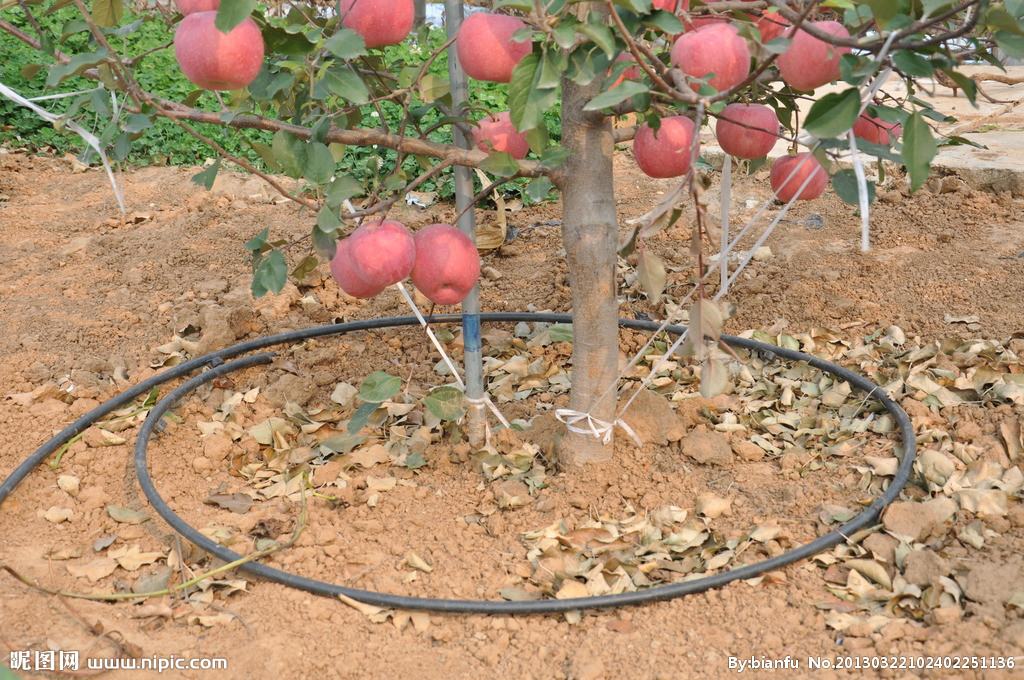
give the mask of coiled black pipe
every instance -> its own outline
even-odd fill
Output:
[[[315,594],[335,597],[340,594],[361,602],[382,607],[441,612],[489,614],[534,614],[635,605],[661,601],[710,590],[737,580],[748,579],[805,559],[847,540],[849,536],[874,524],[887,505],[896,499],[910,477],[916,455],[916,437],[908,415],[878,385],[860,375],[832,363],[793,350],[724,334],[721,338],[730,345],[803,362],[846,381],[879,400],[899,425],[904,450],[896,475],[884,493],[854,518],[827,534],[776,557],[698,579],[627,593],[560,600],[555,599],[517,602],[438,599],[387,594],[341,586],[296,575],[256,562],[245,563],[239,567],[260,577]],[[0,486],[0,504],[20,481],[49,455],[95,421],[158,385],[208,364],[212,369],[183,383],[155,405],[139,431],[134,450],[134,462],[140,485],[154,509],[173,529],[200,548],[230,563],[243,557],[204,536],[175,513],[158,493],[148,470],[146,445],[165,413],[181,399],[205,383],[230,372],[269,361],[273,354],[264,354],[224,363],[225,359],[270,346],[335,334],[418,324],[416,317],[406,316],[324,326],[252,340],[188,362],[143,383],[87,414],[42,446]],[[571,316],[559,314],[493,313],[479,315],[483,323],[522,322],[571,323]],[[620,326],[652,332],[660,327],[654,322],[620,319]],[[462,315],[444,315],[427,319],[432,323],[458,323]],[[681,326],[667,326],[666,331],[677,336],[686,330]]]

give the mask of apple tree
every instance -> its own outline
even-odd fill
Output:
[[[289,271],[332,259],[336,278],[354,294],[373,294],[385,280],[368,281],[354,238],[338,241],[362,221],[383,233],[389,208],[412,191],[461,167],[479,169],[494,179],[494,185],[515,180],[534,201],[557,189],[563,208],[562,230],[573,298],[573,371],[570,409],[594,424],[615,423],[618,353],[616,264],[622,253],[637,252],[640,278],[655,297],[664,285],[664,266],[644,248],[644,238],[687,215],[700,268],[708,215],[700,199],[706,183],[697,163],[701,128],[712,126],[726,152],[759,167],[779,137],[792,141],[794,154],[775,163],[771,184],[781,201],[811,199],[821,194],[830,179],[837,194],[855,204],[874,196],[870,180],[834,162],[851,149],[905,167],[912,190],[923,185],[939,144],[964,141],[937,139],[933,123],[943,118],[917,95],[938,77],[953,81],[973,100],[976,84],[957,69],[965,60],[999,65],[996,54],[1024,57],[1024,0],[610,0],[495,0],[445,38],[425,26],[412,35],[414,0],[344,0],[329,6],[296,2],[257,5],[256,0],[154,0],[129,7],[119,0],[0,0],[0,29],[40,53],[29,74],[54,89],[92,80],[89,91],[72,100],[58,121],[62,125],[99,120],[97,140],[116,160],[159,119],[167,119],[204,142],[220,156],[259,174],[309,211],[309,255],[291,264],[263,233],[246,245],[254,254],[254,294],[281,290]],[[634,139],[635,161],[650,176],[678,178],[678,185],[622,238],[617,218],[612,163],[615,146]],[[458,96],[440,67],[453,51],[470,78],[507,84],[508,111],[481,112],[478,102]],[[703,359],[702,380],[718,369],[701,347],[718,339],[722,312],[707,300],[702,287],[690,316],[692,334],[685,347]],[[199,89],[179,98],[143,85],[143,76],[157,52],[174,49],[180,68]],[[575,465],[612,456],[611,442],[574,429],[563,441],[562,464]],[[229,151],[195,127],[196,122],[235,129],[254,152],[247,157]],[[159,49],[131,52],[125,38],[148,24],[162,26],[167,38]],[[345,147],[378,148],[363,169],[340,164]],[[274,177],[282,174],[302,181],[305,190],[288,193]],[[413,46],[408,55],[389,60],[387,46],[403,41]],[[551,136],[545,117],[559,110],[560,134]],[[882,75],[906,84],[897,94],[887,92]],[[221,160],[196,177],[210,186]],[[442,303],[455,302],[471,281]],[[62,24],[44,20],[64,11]],[[435,244],[443,235],[434,233],[422,239]],[[123,105],[109,107],[112,92]]]

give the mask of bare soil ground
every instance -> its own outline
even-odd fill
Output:
[[[728,297],[738,307],[726,330],[793,343],[874,377],[913,417],[922,457],[903,496],[878,527],[821,556],[749,582],[649,606],[560,615],[510,617],[368,611],[256,579],[238,569],[169,596],[114,604],[54,597],[0,572],[0,650],[77,650],[83,656],[227,658],[229,671],[178,670],[164,677],[483,678],[719,678],[736,672],[739,661],[791,660],[800,667],[783,671],[747,670],[745,677],[1017,678],[1024,663],[1024,518],[1020,464],[1024,415],[1024,275],[1022,199],[972,190],[954,178],[939,179],[911,198],[899,180],[884,188],[873,212],[873,249],[859,252],[859,218],[833,195],[798,206],[766,242],[772,253],[752,264]],[[298,542],[267,559],[273,565],[356,588],[431,597],[492,600],[602,593],[714,572],[774,555],[824,533],[887,486],[899,445],[885,419],[825,376],[748,357],[727,394],[709,402],[694,396],[694,368],[681,359],[655,383],[672,401],[648,395],[631,420],[646,442],[639,448],[620,435],[614,464],[566,475],[543,461],[552,440],[552,408],[563,404],[569,347],[541,327],[488,329],[486,349],[494,398],[507,417],[533,421],[533,431],[501,438],[483,455],[456,442],[452,427],[436,423],[414,397],[446,382],[417,329],[366,332],[281,348],[273,366],[232,375],[186,400],[149,449],[156,484],[167,501],[197,528],[245,553],[288,538],[300,524],[301,472],[311,470],[319,496],[307,496],[308,516]],[[102,173],[74,171],[69,161],[0,154],[0,479],[57,431],[98,404],[175,362],[247,339],[327,323],[408,314],[395,290],[366,302],[345,297],[321,268],[278,294],[253,300],[242,243],[269,226],[275,239],[307,235],[311,217],[273,199],[257,180],[227,175],[211,193],[188,182],[195,169],[147,168],[124,174],[129,218],[121,217]],[[120,507],[153,516],[130,471],[131,449],[143,412],[90,430],[64,453],[56,469],[43,465],[0,507],[0,562],[44,587],[82,593],[140,592],[220,566],[175,538],[157,517],[141,523]],[[520,235],[484,258],[483,306],[486,311],[569,311],[571,304],[558,232],[559,206],[546,204],[507,215]],[[632,268],[624,262],[622,316],[663,318],[695,279],[687,220],[648,241],[669,265],[668,294],[653,303],[632,284]],[[346,388],[378,369],[408,380],[409,401],[378,412],[353,452],[324,456],[324,442],[337,444],[357,403]],[[620,213],[624,221],[645,213],[668,185],[639,176],[626,153],[619,162]],[[761,177],[734,186],[734,220],[753,214],[767,193]],[[450,205],[400,215],[413,228],[453,217]],[[809,658],[849,660],[858,670],[811,670]],[[623,357],[631,356],[645,338],[623,333]],[[109,678],[157,678],[149,671],[112,671]],[[443,339],[458,359],[458,334]]]

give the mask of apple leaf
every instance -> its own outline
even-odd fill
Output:
[[[1001,48],[1011,57],[1019,59],[1024,59],[1024,38],[1003,30],[995,32],[994,37],[999,47]]]
[[[572,324],[559,324],[553,324],[548,328],[549,336],[553,342],[573,342],[573,329]]]
[[[401,389],[401,379],[381,371],[376,371],[363,380],[357,396],[365,402],[383,402],[393,397]]]
[[[865,3],[870,6],[875,19],[880,29],[885,29],[889,23],[897,14],[899,10],[899,3],[892,0],[865,0]]]
[[[210,167],[198,173],[191,178],[191,182],[204,187],[207,191],[211,190],[221,165],[221,160],[219,157]]]
[[[549,178],[542,176],[534,179],[525,187],[525,193],[530,199],[536,203],[540,203],[546,198],[552,187],[552,183]]]
[[[349,60],[367,54],[364,38],[353,29],[343,28],[324,42],[324,48],[329,52],[340,59]]]
[[[122,0],[94,0],[92,10],[92,17],[96,24],[101,27],[112,27],[117,25],[120,21],[123,15],[123,7]]]
[[[307,145],[305,166],[303,176],[312,183],[321,185],[329,182],[335,171],[335,162],[330,150],[326,145],[318,142],[309,142]]]
[[[361,193],[365,187],[357,180],[349,175],[336,175],[328,185],[326,192],[326,204],[334,209],[340,208],[345,200],[349,199]]]
[[[1024,0],[1004,0],[1003,4],[1006,10],[1013,16],[1019,18],[1024,17]]]
[[[256,0],[233,0],[230,2],[221,3],[217,11],[215,26],[221,32],[227,34],[247,18],[248,18],[256,6]]]
[[[648,89],[647,85],[637,81],[627,80],[614,88],[595,97],[584,107],[584,110],[591,111],[600,110],[613,107],[625,100],[629,99],[638,94],[645,93]]]
[[[643,23],[646,25],[655,27],[668,35],[677,35],[683,32],[685,28],[680,18],[671,12],[663,10],[657,10],[645,19]]]
[[[638,279],[648,293],[648,298],[653,301],[657,301],[665,289],[667,278],[666,267],[661,259],[647,250],[640,250],[637,271]]]
[[[323,80],[329,92],[354,104],[361,105],[369,102],[369,92],[361,77],[345,65],[335,65],[324,72]]]
[[[930,128],[920,111],[914,111],[908,120],[904,130],[902,157],[910,175],[910,189],[912,193],[923,185],[927,179],[930,171],[930,164],[937,152],[937,145]]]
[[[477,166],[486,173],[499,177],[514,177],[519,171],[519,166],[515,159],[510,153],[503,152],[493,152]]]
[[[251,288],[254,297],[260,297],[268,292],[280,293],[286,283],[287,275],[287,264],[283,255],[280,251],[272,250],[260,261],[254,272]]]
[[[828,93],[815,102],[808,114],[804,126],[805,130],[816,137],[824,139],[835,138],[849,130],[856,123],[860,108],[860,94],[858,88],[849,88],[840,93]]]
[[[544,124],[543,117],[544,113],[558,102],[558,87],[541,88],[538,83],[541,76],[541,57],[536,53],[530,53],[522,58],[513,71],[508,90],[508,99],[511,121],[517,130],[523,131],[532,129]]]
[[[587,37],[592,41],[603,51],[610,57],[615,54],[616,50],[614,36],[610,28],[602,24],[588,23],[576,25],[576,30]],[[680,23],[680,30],[683,28]]]
[[[915,53],[908,51],[900,51],[892,55],[892,60],[895,66],[906,75],[918,77],[929,77],[933,74],[934,68],[931,62],[927,59]]]
[[[859,206],[859,191],[855,171],[852,169],[844,169],[833,175],[831,179],[834,192],[845,202],[851,205]],[[876,189],[875,182],[868,180],[867,184],[868,198],[868,202],[871,203],[875,200],[876,194]]]
[[[534,3],[530,0],[496,0],[491,9],[496,10],[502,7],[511,7],[529,13],[534,9]]]
[[[307,151],[305,142],[287,131],[279,130],[274,135],[272,143],[272,149],[275,158],[286,175],[296,179],[302,176],[306,160]]]
[[[457,421],[465,415],[465,397],[461,390],[453,386],[441,386],[432,390],[428,396],[424,398],[424,404],[430,412],[442,421]]]
[[[349,421],[346,429],[349,434],[356,434],[363,429],[371,416],[382,404],[375,402],[367,402],[362,404],[358,407]]]
[[[70,77],[78,75],[90,68],[97,66],[106,62],[109,52],[104,48],[99,48],[96,52],[75,54],[66,64],[59,64],[50,68],[46,82],[46,89],[52,88]]]

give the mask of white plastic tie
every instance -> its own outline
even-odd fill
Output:
[[[570,409],[557,409],[554,414],[558,420],[566,424],[568,430],[580,434],[589,434],[601,439],[602,443],[607,444],[611,441],[615,426],[621,427],[632,439],[638,447],[643,445],[642,441],[625,421],[620,418],[611,423],[598,419],[588,413],[583,413]]]

